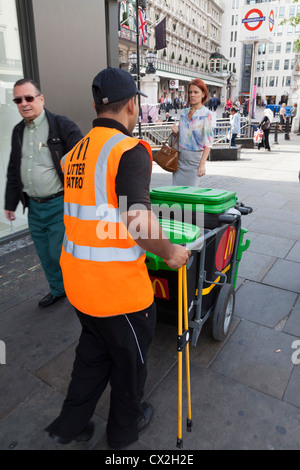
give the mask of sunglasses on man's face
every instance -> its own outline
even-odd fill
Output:
[[[40,96],[40,94],[33,96],[31,95],[27,95],[23,97],[17,97],[13,99],[13,102],[18,105],[22,103],[23,99],[27,102],[33,102],[36,97]]]

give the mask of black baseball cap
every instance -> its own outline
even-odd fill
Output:
[[[135,80],[130,73],[122,69],[109,67],[103,70],[96,75],[93,81],[92,88],[93,97],[96,104],[108,104],[120,101],[124,99],[129,98],[138,94],[147,97],[148,96],[137,89]]]

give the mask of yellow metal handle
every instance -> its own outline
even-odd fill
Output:
[[[177,443],[177,447],[182,448],[182,351],[178,351],[178,428]],[[182,311],[183,289],[183,270],[181,266],[178,271],[178,336],[182,336]]]
[[[186,371],[187,393],[188,416],[188,430],[191,431],[191,425],[192,427],[191,418],[191,395],[190,372],[190,368],[189,345],[189,341],[188,341],[185,349]],[[185,264],[182,269],[183,269],[183,290],[184,312],[184,326],[185,330],[188,330],[188,310],[187,287],[187,268]]]
[[[185,265],[178,270],[178,337],[182,337],[182,324],[184,319],[184,325],[185,333],[188,329],[188,310],[187,287],[187,267]],[[177,448],[183,448],[182,435],[182,349],[178,350],[178,427]],[[187,385],[187,400],[188,410],[187,429],[190,433],[192,427],[191,412],[191,395],[190,372],[189,342],[189,341],[189,339],[185,347],[186,379]],[[184,317],[183,314],[183,306],[184,308]]]

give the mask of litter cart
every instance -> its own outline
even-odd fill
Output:
[[[250,240],[243,240],[247,231],[241,227],[241,217],[252,212],[252,208],[245,206],[237,200],[236,193],[222,190],[179,186],[166,186],[153,189],[150,193],[152,209],[156,214],[165,233],[173,243],[184,244],[190,249],[192,253],[187,269],[187,284],[188,324],[191,334],[191,345],[196,346],[203,325],[212,315],[212,335],[214,339],[220,341],[224,340],[228,333],[234,311],[235,299],[235,290],[238,268],[243,253],[250,246]],[[153,287],[159,317],[168,322],[176,322],[178,309],[178,271],[170,269],[162,259],[148,252],[146,261],[149,274]]]

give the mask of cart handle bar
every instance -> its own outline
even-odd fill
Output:
[[[190,251],[195,250],[193,251],[198,251],[202,250],[205,241],[216,236],[220,231],[224,230],[224,227],[216,227],[218,228],[208,230],[205,234],[201,236],[192,242],[188,244],[184,244]]]
[[[236,221],[240,219],[241,215],[242,214],[228,214],[224,213],[219,216],[219,222],[229,224],[229,225],[234,223]]]

